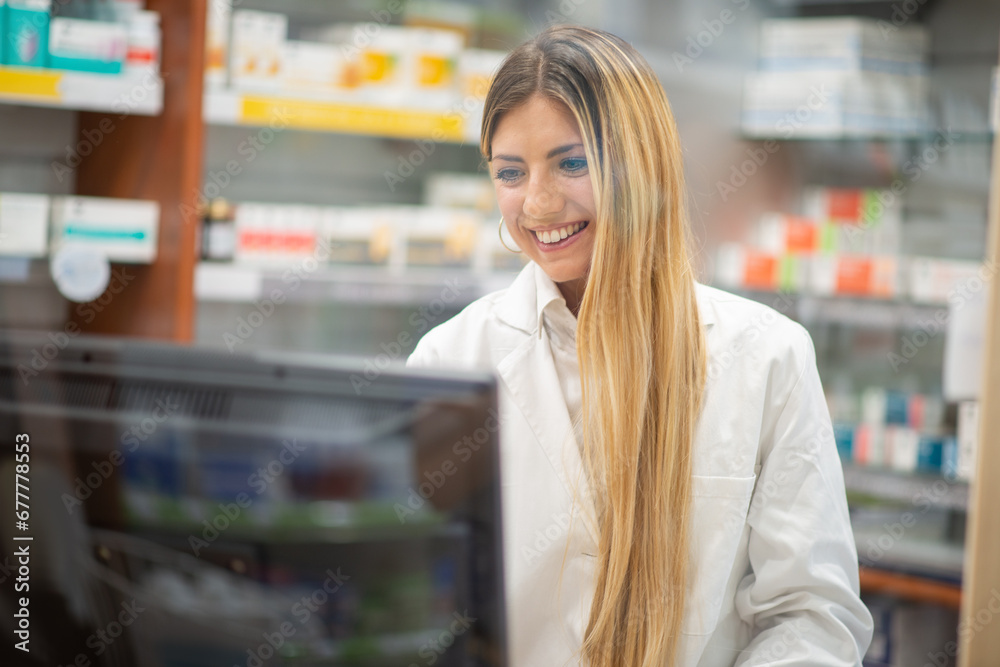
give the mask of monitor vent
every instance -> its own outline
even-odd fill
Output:
[[[310,429],[325,429],[369,433],[387,428],[397,428],[400,421],[410,414],[412,404],[398,401],[367,401],[359,399],[351,400],[340,398],[332,399],[303,395],[293,400],[276,401],[271,397],[255,394],[241,393],[234,396],[229,417],[231,421],[288,425]]]
[[[159,383],[149,382],[123,381],[118,384],[111,406],[113,410],[122,411],[148,413],[158,409],[171,416],[181,416],[199,419],[216,420],[225,419],[228,415],[232,396],[230,391],[211,389],[200,389],[179,386],[168,382]]]
[[[0,369],[0,400],[15,402],[33,402],[51,405],[61,404],[78,408],[104,409],[108,406],[114,383],[111,379],[98,377],[54,376],[49,373],[40,373],[34,376],[25,369]]]
[[[113,390],[113,381],[103,378],[71,377],[64,380],[62,384],[64,388],[64,401],[71,405],[84,408],[104,408],[109,405],[109,400]]]

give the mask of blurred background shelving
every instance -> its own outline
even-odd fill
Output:
[[[133,267],[135,286],[99,308],[67,302],[53,286],[46,257],[0,257],[0,320],[4,327],[62,331],[70,321],[91,332],[164,338],[232,349],[232,335],[256,313],[261,316],[239,347],[379,355],[390,345],[400,362],[423,333],[481,295],[508,285],[521,263],[496,245],[496,214],[478,145],[477,94],[461,87],[464,49],[502,54],[552,19],[598,26],[624,36],[646,55],[666,87],[682,136],[700,279],[773,306],[809,328],[839,435],[853,515],[865,593],[886,620],[867,665],[909,664],[889,650],[896,624],[930,616],[956,627],[970,483],[956,466],[962,404],[976,395],[949,396],[944,378],[957,310],[940,282],[934,299],[913,290],[909,270],[925,259],[983,268],[996,127],[990,123],[990,98],[1000,41],[1000,5],[984,0],[940,0],[912,4],[916,11],[894,16],[900,3],[723,0],[655,2],[484,0],[474,2],[249,0],[229,5],[208,0],[147,0],[146,7],[162,14],[162,76],[146,80],[0,66],[0,191],[152,200],[161,207],[156,260]],[[854,16],[926,30],[926,103],[920,124],[898,131],[820,128],[746,125],[747,84],[761,71],[762,29],[769,19]],[[220,19],[228,40],[236,11],[257,11],[284,16],[286,42],[320,42],[324,27],[370,25],[387,35],[397,28],[444,28],[462,36],[461,48],[443,59],[454,79],[450,92],[423,90],[408,95],[286,88],[275,83],[235,86],[228,56],[213,51]],[[896,272],[888,290],[829,290],[809,265],[841,256],[817,245],[806,253],[766,249],[773,265],[765,281],[733,270],[733,253],[760,252],[761,222],[769,216],[804,217],[804,197],[818,188],[826,192],[895,192],[898,240],[863,257],[890,257]],[[927,446],[932,469],[915,470],[916,449],[908,464],[855,459],[866,404],[904,400],[907,406],[937,405],[933,428],[904,416],[880,417],[886,426],[908,428],[907,447]],[[950,322],[899,366],[890,357],[942,312]],[[68,172],[54,167],[81,150],[89,151]],[[350,36],[334,49],[342,55],[365,44]],[[892,530],[908,514],[915,519],[897,540]],[[462,211],[446,224],[441,210]],[[332,67],[329,48],[320,64]],[[345,254],[331,262],[330,247]]]

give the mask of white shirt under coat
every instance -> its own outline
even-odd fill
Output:
[[[699,311],[707,340],[709,367],[707,387],[694,441],[691,572],[677,666],[708,667],[764,665],[859,666],[872,636],[872,617],[859,598],[857,556],[847,508],[842,471],[809,336],[801,326],[764,305],[697,284]],[[576,322],[555,285],[534,262],[527,264],[510,287],[483,297],[423,336],[407,363],[412,366],[486,369],[497,373],[501,424],[501,476],[509,664],[521,667],[576,665],[594,591],[596,540],[592,504],[579,453],[580,381],[575,349]]]

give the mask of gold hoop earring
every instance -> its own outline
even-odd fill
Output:
[[[504,248],[510,252],[515,254],[519,254],[523,252],[521,249],[513,250],[508,247],[504,241],[502,235],[502,231],[504,223],[503,217],[501,216],[498,229],[498,233],[500,241]]]

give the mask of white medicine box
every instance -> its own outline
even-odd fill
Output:
[[[230,72],[232,87],[240,89],[275,90],[282,84],[283,56],[286,47],[288,23],[287,16],[277,13],[246,10],[235,10],[232,15],[232,25],[230,47]]]
[[[48,229],[50,201],[48,195],[7,193],[0,193],[0,256],[25,257],[43,257],[47,251]]]
[[[110,261],[128,263],[150,263],[155,260],[157,244],[160,212],[158,203],[150,201],[116,199],[89,197],[56,197],[52,205],[52,251],[56,252],[63,246],[69,244],[84,245],[101,251]]]

